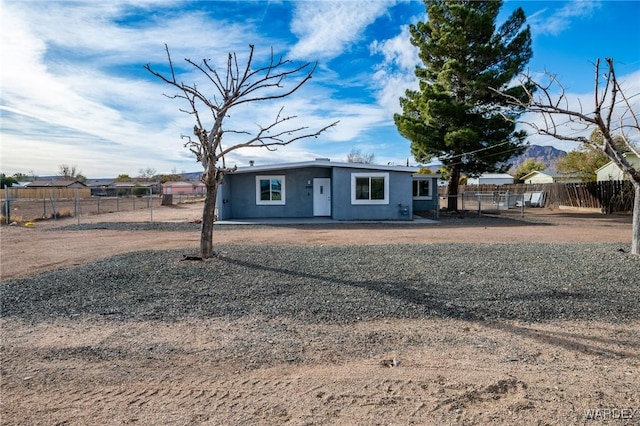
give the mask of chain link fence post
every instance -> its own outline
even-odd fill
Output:
[[[79,226],[80,222],[80,206],[79,189],[76,188],[75,193],[75,204],[74,208],[75,212],[75,215],[77,219],[77,223]]]
[[[148,205],[150,209],[150,222],[153,223],[153,193],[151,185],[149,188],[148,203]],[[150,200],[150,204],[149,202]]]
[[[11,223],[10,218],[10,204],[8,188],[5,185],[4,192],[4,200],[3,207],[5,215],[6,224],[8,225]]]

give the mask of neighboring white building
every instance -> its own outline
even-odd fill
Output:
[[[526,184],[535,184],[558,183],[577,183],[582,181],[576,174],[563,174],[553,173],[542,171],[532,171],[520,179]]]
[[[475,178],[467,177],[467,185],[497,185],[514,184],[514,177],[506,173],[490,173],[488,174],[483,174]]]
[[[628,180],[628,176],[626,176],[622,170],[612,161],[611,161],[600,168],[596,170],[597,181],[607,181]],[[628,162],[636,169],[640,168],[640,159],[635,154],[629,153],[624,154],[624,155]]]

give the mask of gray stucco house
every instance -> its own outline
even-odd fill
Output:
[[[217,203],[219,220],[266,218],[301,218],[324,217],[342,221],[357,220],[412,220],[414,211],[434,210],[438,202],[437,183],[438,175],[416,175],[420,168],[414,167],[388,166],[367,164],[331,162],[327,159],[318,159],[314,161],[238,168],[236,172],[225,176],[224,184],[220,186]]]

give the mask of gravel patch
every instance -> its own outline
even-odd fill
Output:
[[[615,322],[640,319],[640,261],[618,244],[431,244],[311,247],[273,246],[262,247],[229,245],[218,247],[216,257],[205,261],[182,261],[184,251],[144,251],[117,256],[78,267],[45,273],[34,277],[0,282],[1,316],[33,323],[81,317],[85,319],[143,321],[151,320],[172,321],[203,318],[234,320],[251,318],[280,319],[303,324],[348,324],[368,320],[392,319],[445,318],[473,320],[514,320],[530,322],[585,319]]]

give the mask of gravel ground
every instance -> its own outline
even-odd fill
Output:
[[[640,259],[629,254],[627,243],[399,243],[384,236],[382,227],[352,229],[349,246],[314,237],[302,245],[291,233],[286,244],[255,244],[264,229],[252,227],[217,248],[217,257],[204,261],[184,260],[184,255],[193,255],[193,243],[180,250],[135,251],[68,268],[0,282],[1,374],[3,424],[277,424],[587,424],[586,409],[614,407],[638,414],[638,330],[640,315]],[[51,247],[62,247],[59,238],[71,233],[96,245],[126,244],[128,237],[109,241],[85,229],[105,229],[127,236],[127,231],[158,231],[136,236],[149,248],[174,237],[172,230],[195,231],[199,225],[188,223],[105,223],[70,227],[43,240]],[[366,231],[388,244],[358,244],[352,240]],[[451,235],[458,227],[440,227],[436,232]],[[629,417],[616,424],[637,424],[637,417]],[[423,233],[421,241],[431,241],[435,233]],[[528,235],[538,235],[538,228],[527,228]],[[511,227],[503,235],[518,235]],[[481,229],[485,234],[501,228]]]
[[[472,320],[506,319],[530,322],[585,319],[615,322],[640,319],[640,262],[617,244],[414,244],[408,245],[293,247],[220,246],[215,258],[204,261],[183,260],[184,251],[145,251],[117,256],[83,266],[50,272],[28,278],[4,281],[0,288],[2,317],[36,323],[49,320],[82,317],[86,319],[143,320],[175,321],[192,318],[222,318],[232,320],[255,316],[269,319],[280,318],[307,324],[344,324],[376,319],[454,318]]]

